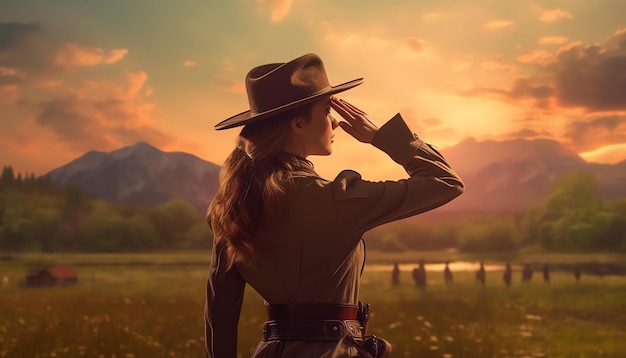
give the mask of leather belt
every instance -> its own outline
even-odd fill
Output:
[[[264,323],[263,330],[263,341],[286,340],[302,340],[306,341],[321,340],[338,340],[349,334],[354,338],[358,339],[362,338],[360,322],[354,320],[323,320],[319,321],[268,321]]]
[[[316,304],[274,304],[266,306],[269,320],[282,321],[335,320],[357,320],[358,305],[342,304]]]

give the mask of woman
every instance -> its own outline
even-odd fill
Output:
[[[361,84],[362,78],[330,87],[321,59],[312,53],[286,63],[270,64],[253,68],[245,78],[250,109],[217,124],[217,130],[243,126],[237,146],[226,160],[220,174],[220,187],[208,210],[207,221],[214,235],[213,253],[208,280],[205,319],[207,356],[221,358],[236,357],[238,321],[246,283],[253,287],[265,300],[269,318],[253,357],[363,357],[380,356],[391,346],[364,339],[365,312],[357,310],[359,281],[364,259],[363,233],[382,224],[421,213],[444,204],[462,193],[464,184],[438,153],[411,132],[399,113],[379,129],[361,109],[332,96]],[[343,171],[332,181],[319,177],[307,157],[311,155],[328,155],[332,153],[333,131],[339,126],[360,142],[369,143],[385,152],[408,172],[410,178],[398,181],[372,182],[363,180],[359,174],[350,170]],[[344,120],[338,123],[330,113],[332,107]]]

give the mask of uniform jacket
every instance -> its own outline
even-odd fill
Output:
[[[413,134],[399,113],[379,129],[371,144],[389,155],[393,161],[403,166],[409,175],[408,179],[375,182],[363,180],[358,172],[347,170],[343,171],[332,181],[315,176],[298,176],[293,178],[293,185],[286,193],[284,205],[274,224],[254,236],[255,262],[240,264],[230,270],[225,269],[225,247],[221,244],[214,244],[208,280],[205,319],[207,357],[230,358],[236,357],[238,321],[246,283],[256,290],[268,304],[293,303],[343,303],[356,304],[358,300],[360,274],[364,259],[364,247],[361,240],[365,232],[379,225],[411,216],[436,208],[448,202],[463,192],[463,183],[438,152]],[[348,336],[339,341],[302,342],[298,341],[259,342],[253,357],[360,357]]]

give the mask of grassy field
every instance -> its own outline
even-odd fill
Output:
[[[204,289],[208,259],[206,253],[177,253],[171,254],[98,255],[24,255],[18,261],[0,261],[0,357],[124,357],[203,357],[203,321]],[[488,272],[486,287],[475,285],[472,272],[455,272],[455,285],[444,286],[442,272],[428,272],[428,287],[423,292],[413,287],[409,272],[402,272],[400,287],[391,288],[390,271],[369,269],[365,268],[360,297],[374,307],[369,332],[392,341],[396,357],[626,357],[626,276],[584,276],[577,284],[570,272],[553,272],[551,285],[544,285],[537,273],[530,284],[522,284],[517,271],[512,285],[508,290],[501,282],[501,272]],[[54,262],[75,264],[80,277],[78,286],[50,288],[21,288],[16,285],[32,265]],[[260,328],[265,318],[261,299],[250,289],[246,295],[240,326],[239,348],[242,357],[248,356],[260,338]],[[625,261],[618,255],[549,256],[560,263]],[[408,254],[394,255],[370,253],[367,264],[394,261],[411,262]],[[543,262],[548,258],[534,252],[532,260],[526,256],[525,261]],[[432,261],[444,254],[431,253],[424,257]]]

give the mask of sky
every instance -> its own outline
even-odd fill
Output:
[[[321,56],[332,85],[363,77],[364,84],[339,95],[368,113],[380,126],[399,111],[413,130],[426,141],[444,150],[472,137],[478,141],[546,138],[558,140],[591,162],[616,163],[626,159],[626,1],[622,0],[473,0],[417,1],[309,0],[0,0],[0,165],[10,165],[18,172],[44,174],[91,150],[110,151],[144,140],[164,151],[183,151],[220,165],[233,148],[239,129],[215,131],[213,125],[249,108],[243,79],[250,69],[261,64],[286,62],[309,52]],[[342,169],[356,169],[367,179],[395,178],[406,175],[387,156],[368,144],[359,143],[338,128],[332,156],[311,158],[320,174],[332,178]]]

